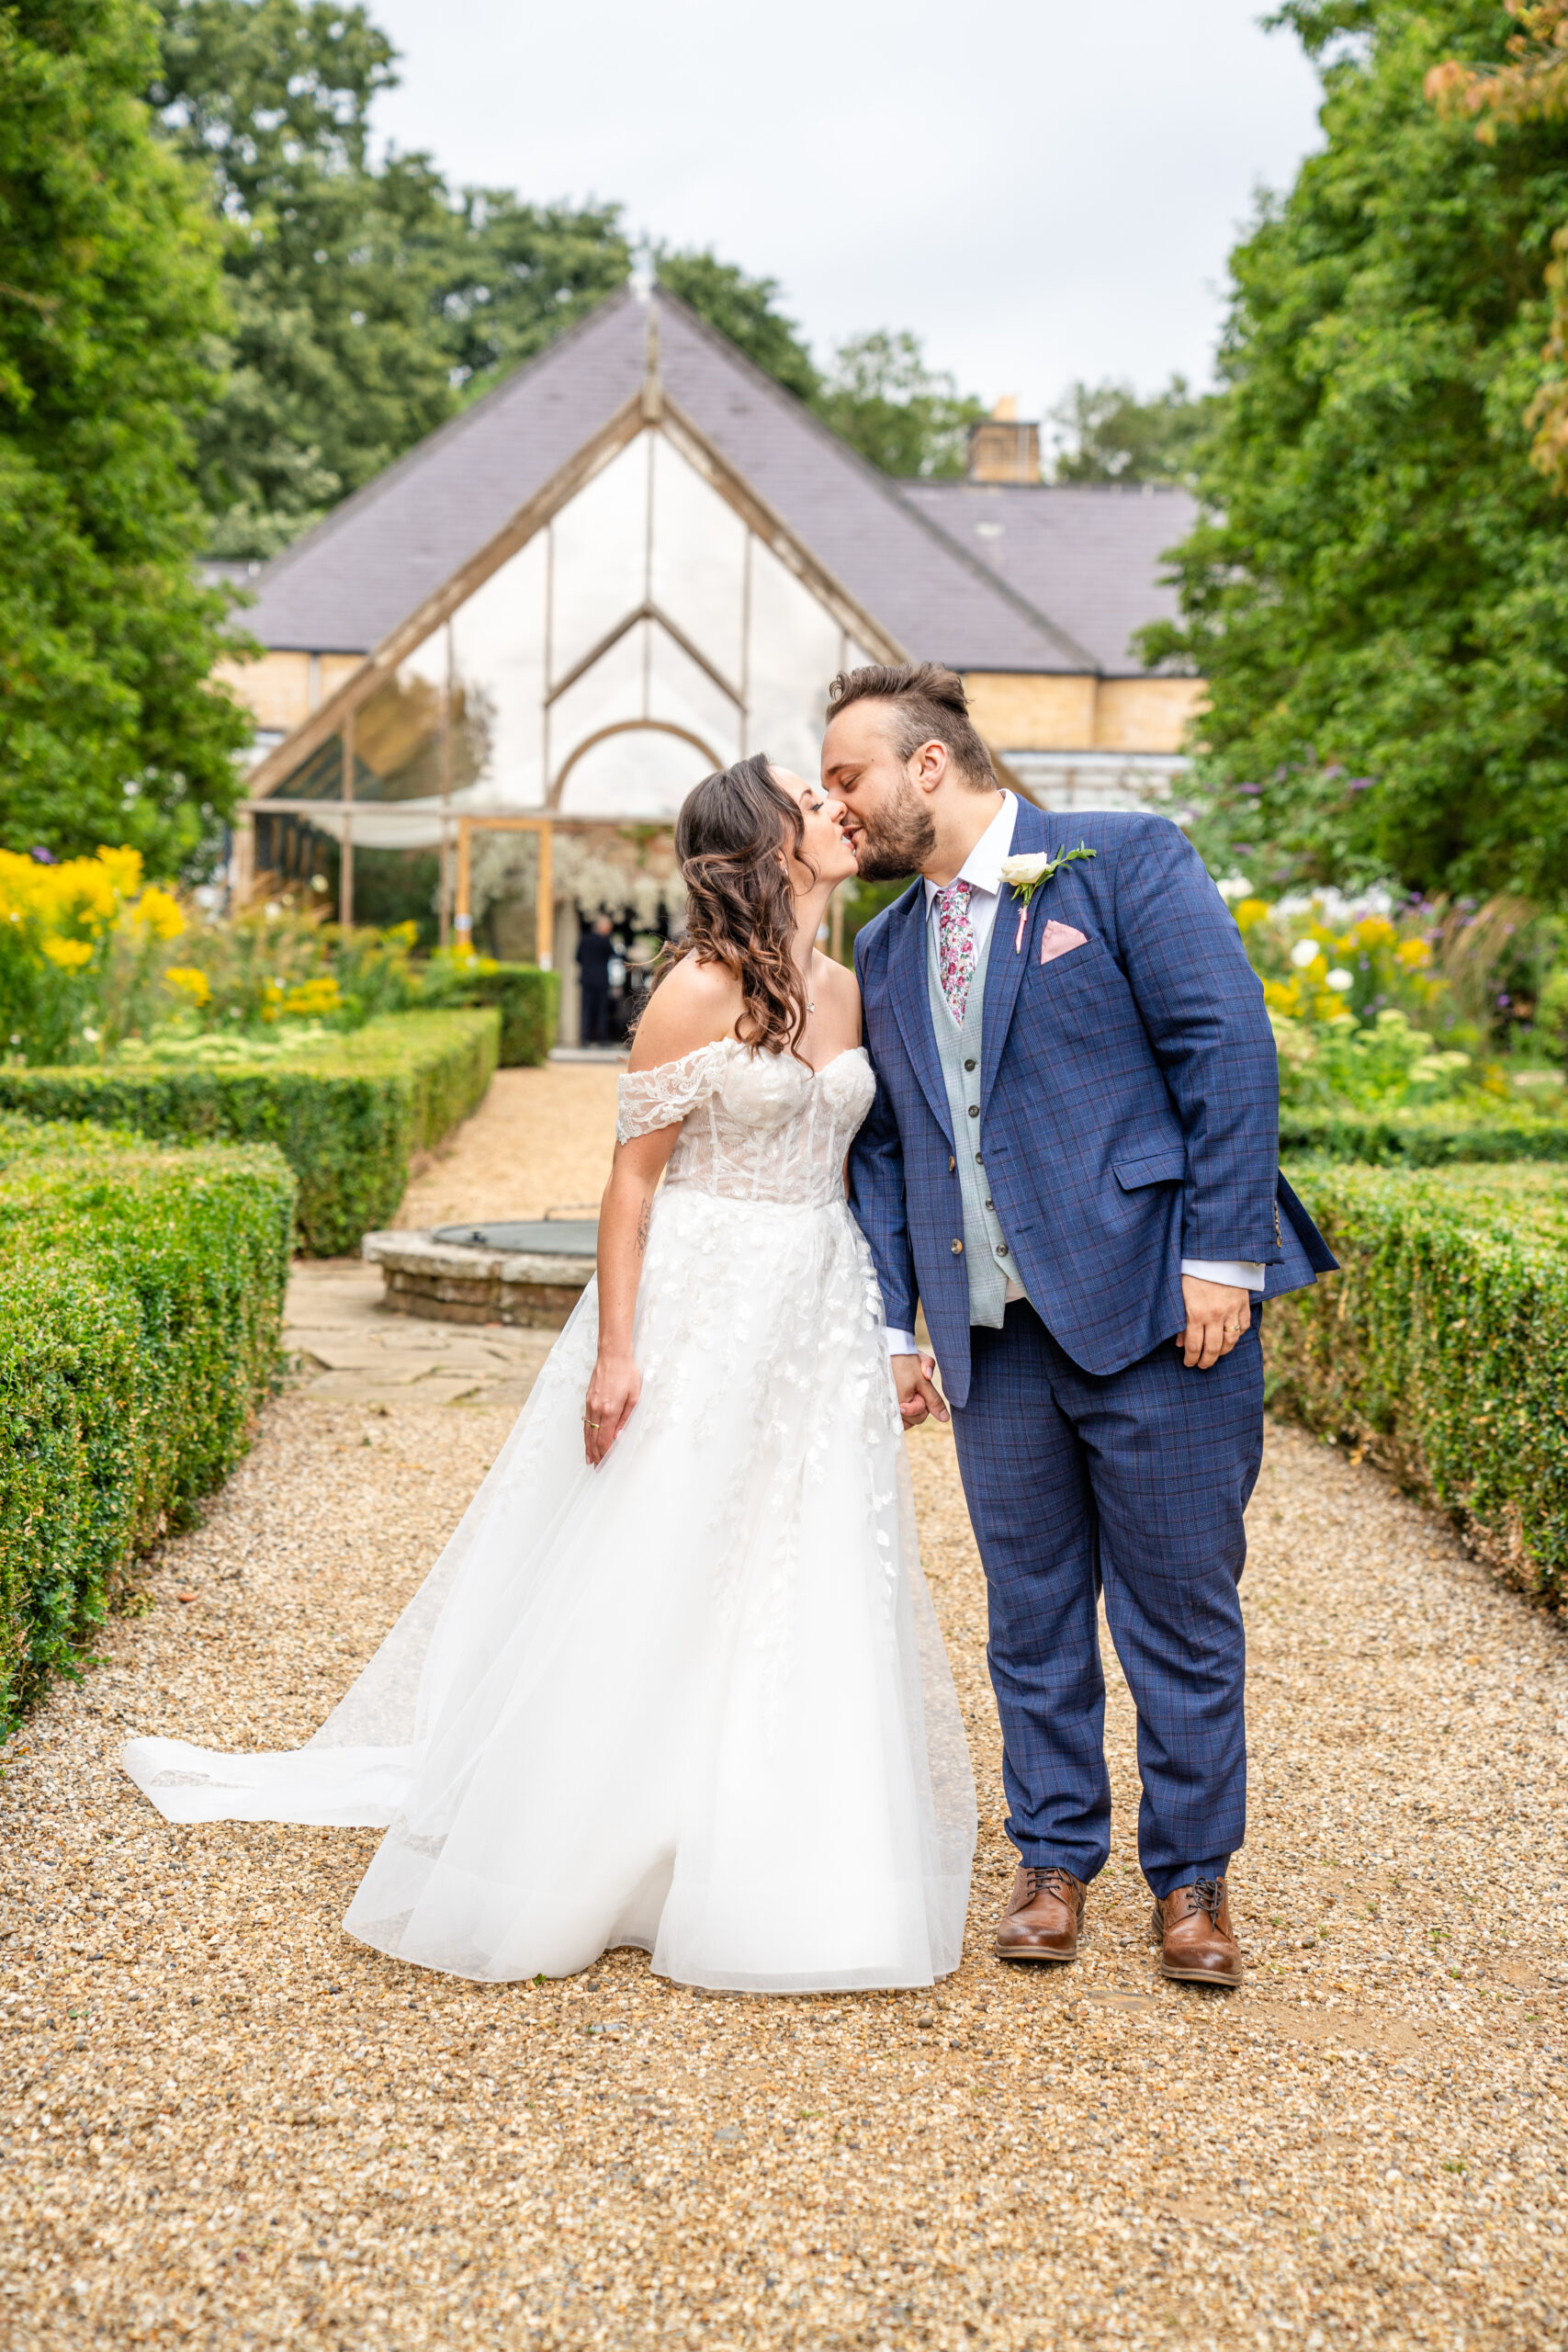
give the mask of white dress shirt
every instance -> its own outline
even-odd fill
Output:
[[[968,911],[977,958],[982,955],[997,916],[1002,887],[1000,867],[1010,854],[1018,804],[1011,791],[1003,791],[1003,806],[973,847],[955,877],[971,884]],[[1183,1259],[1180,1272],[1214,1282],[1260,1292],[1265,1284],[1265,1266],[1246,1261],[1207,1261]],[[889,1352],[894,1355],[918,1352],[915,1334],[889,1327],[886,1335]],[[932,919],[939,885],[928,878],[923,883],[928,924]],[[1009,1303],[1026,1295],[1010,1282],[1006,1295]]]

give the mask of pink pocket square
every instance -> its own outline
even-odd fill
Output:
[[[1043,965],[1071,951],[1087,944],[1087,936],[1080,930],[1050,919],[1044,925],[1042,934],[1039,962]]]

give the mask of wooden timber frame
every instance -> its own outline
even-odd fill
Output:
[[[536,888],[536,961],[542,970],[553,968],[554,919],[552,861],[553,821],[549,816],[491,816],[458,814],[454,820],[457,830],[456,885],[453,923],[459,946],[471,945],[471,836],[474,830],[531,831],[538,835],[538,863]]]
[[[354,720],[355,712],[416,649],[645,429],[661,433],[793,575],[813,593],[847,635],[875,661],[897,665],[909,658],[907,650],[849,591],[666,392],[660,375],[656,311],[650,311],[644,383],[511,518],[496,535],[367,654],[360,667],[250,771],[248,797],[239,808],[234,868],[242,895],[254,870],[254,819],[258,815],[315,815],[332,804],[343,811],[339,921],[353,922]],[[448,673],[443,701],[441,759],[441,943],[447,944],[449,905],[457,935],[466,941],[471,930],[468,886],[469,832],[475,825],[540,832],[539,951],[546,966],[553,953],[553,916],[548,895],[550,816],[575,761],[604,737],[644,726],[683,737],[713,758],[708,747],[679,726],[648,719],[618,721],[573,749],[547,786],[544,814],[466,817],[447,808],[451,787],[450,712],[453,693],[448,639]],[[287,797],[287,780],[336,732],[343,742],[341,800],[335,804]],[[607,645],[640,618],[654,617],[728,694],[734,691],[664,614],[646,605],[615,627]],[[998,776],[1027,801],[1033,797],[993,750]],[[447,883],[454,825],[458,872],[455,890]],[[548,700],[568,682],[558,681]]]

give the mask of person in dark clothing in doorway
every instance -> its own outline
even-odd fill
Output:
[[[596,916],[591,928],[581,934],[577,948],[581,997],[580,1043],[585,1046],[610,1043],[610,966],[615,955],[612,917],[605,912]]]

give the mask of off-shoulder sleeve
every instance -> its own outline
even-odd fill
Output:
[[[711,1095],[719,1081],[726,1041],[720,1040],[679,1059],[645,1071],[622,1074],[617,1080],[617,1144],[684,1122],[690,1113]]]

